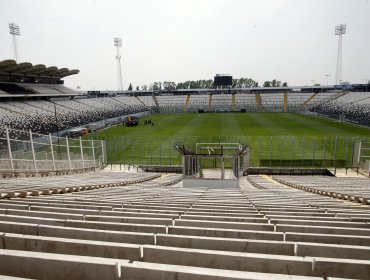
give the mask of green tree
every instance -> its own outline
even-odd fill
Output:
[[[265,81],[263,85],[263,87],[271,87],[271,82],[269,81]]]
[[[285,82],[281,85],[284,87],[288,87],[288,86],[287,82]]]
[[[166,90],[174,90],[176,87],[176,83],[172,82],[165,82],[167,81],[163,82],[163,89]]]
[[[130,84],[128,88],[129,91],[132,91],[133,87],[131,83]]]
[[[282,82],[275,79],[274,78],[271,82],[271,86],[274,87],[280,87],[282,83],[280,83]]]

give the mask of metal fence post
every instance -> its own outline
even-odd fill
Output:
[[[96,171],[96,161],[95,156],[94,145],[94,141],[92,138],[91,143],[92,153],[93,157],[94,167],[94,171]]]
[[[160,164],[159,164],[161,167],[162,163],[162,143],[160,140],[160,147],[159,151],[160,155],[159,154],[160,160]]]
[[[293,161],[294,147],[294,138],[291,138],[291,168],[293,168]]]
[[[32,132],[33,131],[29,130],[30,137],[30,141],[32,154],[34,167],[35,173],[37,173],[37,168],[36,157],[34,149],[33,139]]]
[[[10,163],[11,167],[11,171],[14,172],[14,167],[12,153],[11,149],[11,145],[9,135],[8,127],[5,128],[6,134],[7,144],[8,148]]]
[[[304,138],[303,136],[301,143],[301,155],[302,159],[301,166],[303,169],[304,165]]]
[[[105,143],[102,139],[101,141],[102,153],[102,164],[105,165],[106,163],[105,146],[104,148],[105,144]]]
[[[67,155],[69,167],[69,170],[72,170],[71,160],[70,156],[69,145],[68,136],[66,136],[66,141]]]
[[[55,160],[53,146],[52,137],[50,133],[49,134],[50,147],[52,159],[53,169],[53,171],[56,171]]]
[[[283,143],[282,138],[280,138],[280,146],[279,144],[280,148],[280,168],[284,167],[283,166],[282,156],[283,152],[283,145],[284,141]]]
[[[334,175],[336,175],[336,166],[337,150],[337,142],[338,138],[336,136],[334,146]]]
[[[83,148],[83,144],[81,136],[79,140],[80,140],[80,148],[81,158],[82,164],[82,168],[83,170],[85,166],[84,165],[84,161]]]
[[[346,174],[347,176],[348,167],[347,163],[348,157],[348,137],[346,137],[346,142],[345,146],[346,144],[345,155],[345,164]]]
[[[352,149],[351,164],[351,169],[355,168],[354,167],[353,165],[354,161],[354,155],[355,143],[355,139],[353,136],[352,141]]]
[[[326,149],[327,139],[325,136],[324,141],[324,154],[323,157],[322,166],[323,168],[326,160]]]
[[[167,140],[169,141],[169,164],[171,168],[172,162],[171,158],[172,160],[171,146],[171,139]]]
[[[272,165],[272,137],[270,137],[270,169]]]
[[[259,167],[261,167],[261,153],[262,149],[261,144],[261,137],[259,137]]]

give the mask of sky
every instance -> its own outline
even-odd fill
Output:
[[[354,83],[363,83],[370,78],[370,0],[0,0],[0,61],[14,58],[8,24],[14,22],[20,26],[21,35],[17,38],[19,61],[80,70],[80,74],[65,78],[65,85],[75,89],[79,87],[83,90],[117,90],[117,75],[116,50],[113,43],[113,37],[122,38],[123,45],[121,49],[123,85],[126,90],[131,82],[134,87],[159,81],[179,82],[188,80],[209,79],[220,73],[231,74],[234,78],[247,77],[258,81],[261,86],[265,80],[278,79],[293,86],[334,83],[335,77],[338,43],[338,36],[334,36],[334,27],[339,24],[347,24],[347,33],[343,37],[342,80]]]

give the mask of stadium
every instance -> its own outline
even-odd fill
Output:
[[[42,61],[35,63],[18,61],[17,56],[0,61],[0,279],[171,279],[192,280],[206,279],[311,280],[370,279],[370,83],[337,83],[332,85],[290,86],[286,84],[237,87],[238,80],[230,74],[214,74],[213,80],[203,87],[189,86],[185,88],[172,86],[123,90],[119,48],[123,45],[119,38],[114,38],[118,71],[118,90],[80,90],[66,86],[69,78],[79,79],[80,70],[64,66],[50,66]],[[17,35],[17,25],[9,24],[11,35]]]

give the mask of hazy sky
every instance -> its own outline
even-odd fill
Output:
[[[117,89],[117,82],[114,37],[121,37],[124,43],[121,50],[124,89],[131,83],[134,87],[156,81],[181,81],[212,78],[216,73],[230,73],[234,78],[247,77],[255,79],[261,84],[266,80],[276,79],[286,81],[290,85],[311,85],[313,80],[317,83],[326,84],[326,74],[330,74],[329,83],[334,83],[338,40],[334,33],[335,24],[347,23],[347,33],[343,38],[343,80],[355,83],[363,83],[370,78],[370,5],[368,0],[0,0],[0,60],[13,58],[11,40],[7,23],[14,22],[20,26],[21,35],[18,39],[20,61],[81,70],[80,74],[64,79],[68,87],[90,90]]]

